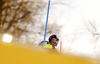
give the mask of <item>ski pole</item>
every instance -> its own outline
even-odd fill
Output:
[[[44,40],[44,42],[43,47],[45,44],[46,34],[48,21],[49,12],[50,4],[50,0],[49,0],[47,13],[46,23],[45,28]]]
[[[61,54],[62,44],[62,40],[60,43],[60,52]]]

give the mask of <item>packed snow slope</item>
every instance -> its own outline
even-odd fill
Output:
[[[72,56],[68,55],[64,55],[60,53],[52,51],[40,50],[38,50],[26,47],[26,48],[20,45],[21,46],[9,44],[1,42],[0,43],[0,64],[95,64],[91,62],[90,62],[88,58],[88,60],[83,58]]]

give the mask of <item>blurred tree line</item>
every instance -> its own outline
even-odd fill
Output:
[[[43,37],[44,32],[40,32],[43,31],[44,31],[44,26],[42,22],[39,21],[41,21],[41,17],[44,13],[45,15],[44,10],[46,9],[47,3],[46,3],[42,0],[32,0],[34,1],[26,0],[0,0],[0,33],[9,33],[13,35],[14,37],[19,38],[20,38],[20,36],[24,35],[24,37],[28,37],[26,38],[27,40],[29,35],[31,31],[31,35],[35,35],[36,37],[36,34],[41,35]],[[55,33],[60,29],[54,29],[56,28],[57,25],[56,24],[54,25],[55,28],[51,28],[53,29],[49,28],[52,26],[53,27],[52,25],[49,25],[48,28],[48,33]],[[34,40],[34,39],[32,36],[33,40]],[[39,26],[37,25],[40,24]]]
[[[25,23],[30,23],[28,22],[32,21],[32,17],[34,14],[34,17],[39,14],[39,10],[42,10],[45,6],[42,1],[43,0],[40,1],[39,5],[35,3],[38,3],[34,1],[33,2],[31,1],[17,0],[0,0],[0,32],[4,33],[9,32],[13,33],[14,35],[17,31],[18,34],[24,33],[22,32],[27,31],[25,29],[27,25],[26,25],[22,27],[21,28],[20,24]],[[35,19],[35,17],[33,21],[37,20]]]

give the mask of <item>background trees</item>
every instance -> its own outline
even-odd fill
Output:
[[[1,19],[0,24],[0,31],[3,33],[9,32],[15,35],[15,34],[19,35],[18,34],[20,35],[23,31],[27,31],[25,30],[27,25],[25,25],[25,23],[29,23],[30,21],[34,21],[35,23],[36,19],[35,16],[39,15],[39,11],[43,9],[45,7],[45,3],[44,5],[42,1],[37,2],[39,1],[35,2],[36,1],[31,1],[17,0],[6,0],[8,1],[4,0],[1,0],[0,3],[0,21]],[[23,26],[20,25],[23,24]],[[37,4],[38,3],[40,4]]]
[[[19,39],[22,40],[23,38],[23,41],[32,42],[38,41],[35,39],[38,34],[38,38],[36,39],[42,39],[43,41],[44,32],[45,24],[41,22],[42,20],[43,15],[47,14],[46,13],[46,11],[47,3],[46,3],[42,0],[31,0],[33,1],[29,0],[0,0],[0,33],[8,33],[12,34],[15,38],[19,40]],[[57,33],[57,30],[59,29],[55,29],[57,25],[56,24],[54,25],[48,25],[48,29],[47,34],[50,33],[48,34],[53,33]]]

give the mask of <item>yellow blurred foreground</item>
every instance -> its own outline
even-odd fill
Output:
[[[77,57],[74,56],[73,58],[73,56],[63,55],[59,53],[55,52],[45,51],[41,51],[37,50],[39,51],[31,49],[22,47],[21,46],[17,46],[8,44],[4,44],[0,43],[0,64],[95,64],[89,61],[89,60]]]

